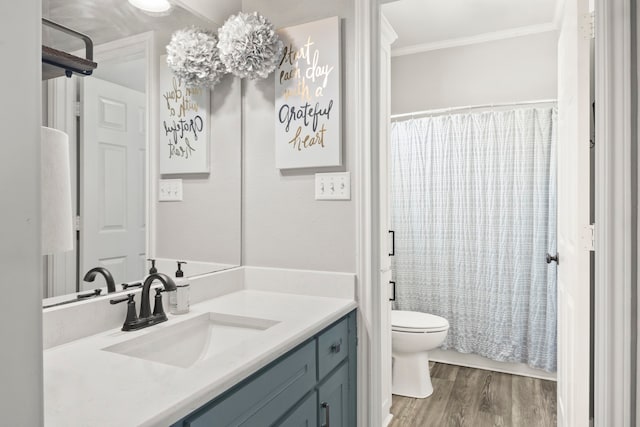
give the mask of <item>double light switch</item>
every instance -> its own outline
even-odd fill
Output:
[[[159,201],[183,201],[183,192],[182,179],[161,179],[159,182]]]

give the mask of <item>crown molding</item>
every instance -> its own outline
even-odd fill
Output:
[[[385,43],[390,45],[398,39],[398,35],[397,34],[381,10],[380,13],[380,31],[382,39]]]
[[[451,39],[428,43],[413,45],[400,48],[392,49],[392,56],[394,57],[415,54],[430,51],[476,44],[506,39],[547,32],[556,31],[557,28],[554,22],[543,24],[519,27],[507,30],[485,33],[469,37]]]

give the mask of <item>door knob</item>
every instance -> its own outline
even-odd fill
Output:
[[[559,255],[556,251],[556,255],[552,256],[548,253],[546,255],[546,260],[547,264],[549,264],[553,261],[555,261],[559,266]]]

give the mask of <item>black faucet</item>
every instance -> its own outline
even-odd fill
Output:
[[[153,273],[147,277],[143,284],[141,298],[140,319],[146,318],[152,316],[150,309],[149,293],[152,282],[157,279],[164,285],[164,291],[172,291],[176,290],[176,284],[170,277],[163,273]],[[157,297],[161,294],[157,291],[156,297]],[[166,316],[163,312],[164,320],[166,320]],[[154,311],[154,312],[158,310],[157,306]],[[158,303],[158,299],[156,298],[156,303]],[[161,298],[160,300],[160,308],[161,306]]]
[[[138,330],[159,323],[166,321],[167,317],[162,306],[162,299],[161,292],[166,291],[172,291],[176,290],[175,282],[168,276],[162,273],[153,273],[146,278],[142,287],[140,315],[136,317],[135,307],[134,294],[130,294],[126,297],[115,299],[110,301],[111,305],[126,301],[128,306],[126,318],[122,328],[123,331]],[[149,294],[151,285],[154,280],[158,280],[164,285],[164,289],[157,288],[155,298],[154,310],[152,314],[150,308]]]
[[[95,278],[98,273],[102,275],[105,279],[107,285],[108,293],[112,293],[116,291],[115,284],[113,277],[107,269],[103,267],[95,267],[87,272],[84,277],[83,280],[87,282],[93,282]]]

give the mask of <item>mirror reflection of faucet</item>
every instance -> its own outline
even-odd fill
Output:
[[[112,275],[109,270],[103,267],[95,267],[86,273],[83,279],[86,282],[93,282],[97,274],[101,274],[104,278],[106,282],[107,286],[108,293],[112,293],[116,291],[115,287],[115,283]]]
[[[85,299],[95,297],[100,295],[102,291],[101,287],[96,289],[95,288],[92,292],[83,294],[79,294],[75,297],[79,300],[80,299]]]
[[[123,290],[126,290],[132,288],[137,288],[142,287],[142,282],[134,282],[132,283],[122,283],[121,285]]]

